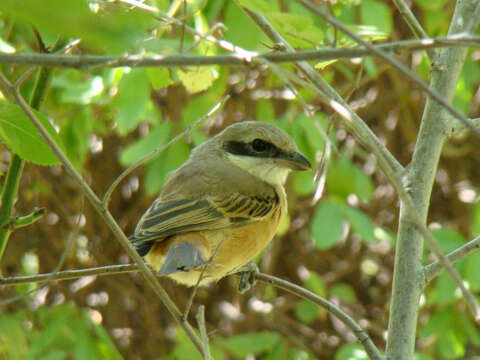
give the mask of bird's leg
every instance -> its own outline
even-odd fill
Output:
[[[235,273],[239,273],[241,276],[240,281],[238,286],[238,290],[240,293],[244,293],[251,289],[255,285],[256,281],[255,277],[259,270],[258,266],[254,262],[249,262],[235,271]]]

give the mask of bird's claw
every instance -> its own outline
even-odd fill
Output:
[[[255,263],[251,262],[250,262],[238,269],[237,273],[240,273],[241,275],[240,281],[238,287],[238,291],[242,294],[246,292],[252,288],[255,285],[256,281],[256,275],[259,271],[258,267]]]

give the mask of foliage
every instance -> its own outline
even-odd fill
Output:
[[[251,119],[273,122],[293,136],[300,149],[313,163],[320,157],[328,140],[334,150],[330,158],[324,194],[319,202],[310,201],[318,189],[311,173],[293,174],[287,185],[290,206],[289,227],[273,245],[261,265],[264,270],[289,279],[326,298],[339,302],[354,318],[369,320],[367,329],[380,349],[386,340],[378,329],[387,328],[398,204],[391,186],[380,172],[373,156],[339,125],[333,130],[334,114],[306,89],[300,89],[300,97],[320,111],[309,117],[282,80],[266,66],[254,65],[246,67],[204,66],[157,68],[96,67],[85,70],[55,68],[43,108],[35,114],[98,194],[102,194],[122,170],[166,142],[207,113],[226,94],[233,95],[220,115],[155,157],[127,178],[113,196],[111,210],[128,235],[171,171],[185,161],[191,149],[233,121]],[[49,283],[43,295],[22,295],[21,300],[6,306],[0,320],[0,353],[10,359],[123,358],[194,359],[200,357],[184,333],[172,330],[173,323],[152,291],[136,275],[91,279],[91,283]],[[20,260],[34,251],[38,259],[40,273],[54,269],[63,253],[67,269],[127,261],[120,247],[61,169],[58,160],[21,109],[0,92],[0,137],[2,144],[2,172],[12,152],[27,161],[16,206],[17,216],[29,212],[34,206],[46,206],[49,214],[34,226],[13,233],[1,266],[4,275],[25,273]],[[48,49],[59,43],[64,45],[63,52],[88,55],[165,54],[214,55],[228,52],[151,12],[117,2],[41,0],[19,3],[13,0],[0,1],[0,51],[26,53],[39,50],[32,27],[37,30]],[[200,291],[195,302],[207,304],[207,328],[219,332],[210,338],[214,359],[243,359],[250,355],[261,359],[367,359],[365,351],[346,330],[323,309],[267,286],[260,286],[241,298],[227,279]],[[355,45],[353,40],[329,26],[293,0],[183,1],[151,0],[144,3],[174,15],[201,34],[213,34],[249,51],[268,52],[278,44],[272,44],[243,11],[242,6],[261,13],[297,50],[319,49],[334,44],[338,47]],[[378,60],[367,58],[313,63],[326,80],[341,91],[402,164],[410,158],[424,101],[415,88]],[[442,251],[452,251],[480,230],[480,205],[476,203],[478,167],[473,164],[479,150],[466,137],[447,142],[432,200],[431,223],[449,225],[434,232]],[[418,359],[459,359],[480,352],[480,334],[450,278],[442,273],[425,291],[419,322]],[[327,8],[337,19],[367,41],[412,38],[391,2],[376,0],[345,0],[328,3]],[[470,117],[479,117],[477,88],[480,80],[480,67],[475,54],[468,58],[457,88],[454,105]],[[446,1],[414,0],[413,10],[430,36],[444,36],[454,7]],[[476,297],[480,290],[480,255],[476,252],[455,265]],[[400,58],[426,79],[429,75],[429,64],[424,52]],[[189,290],[161,280],[181,309],[186,304]],[[26,67],[1,65],[0,71],[13,80],[25,71]],[[22,94],[28,99],[37,81],[31,76],[22,88]],[[4,299],[35,288],[1,289]],[[432,261],[427,247],[423,263]],[[291,64],[283,64],[282,69],[292,70]],[[99,316],[102,324],[91,322]]]

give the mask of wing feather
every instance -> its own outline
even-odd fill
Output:
[[[152,205],[141,218],[134,232],[130,239],[141,255],[146,255],[155,241],[160,241],[172,235],[194,231],[212,230],[241,225],[260,220],[268,215],[275,207],[279,201],[277,196],[248,196],[237,192],[220,198],[212,196],[188,199],[164,200],[160,196]]]

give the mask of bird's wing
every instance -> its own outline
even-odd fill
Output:
[[[141,255],[148,253],[154,241],[160,241],[172,235],[194,231],[212,230],[241,225],[254,221],[260,220],[269,214],[275,207],[278,202],[278,198],[274,192],[272,194],[258,195],[254,196],[234,193],[224,196],[207,196],[199,198],[166,200],[161,197],[157,199],[142,217],[136,228],[135,232],[130,238]]]

